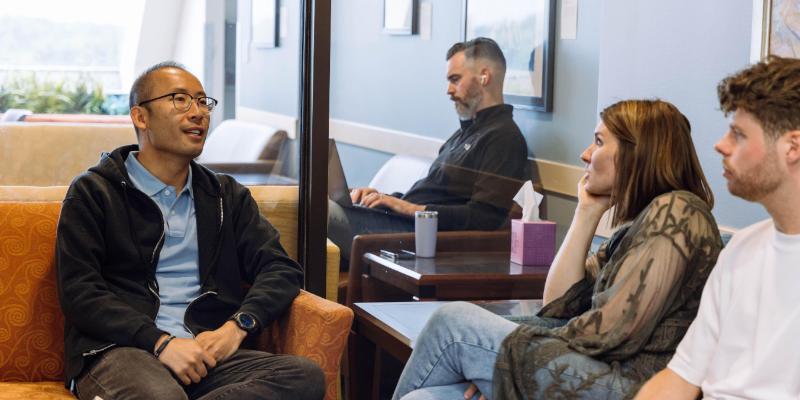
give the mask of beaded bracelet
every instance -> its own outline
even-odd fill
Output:
[[[169,335],[169,337],[164,340],[153,353],[156,358],[159,358],[160,355],[164,350],[169,343],[171,341],[177,337],[173,335]]]

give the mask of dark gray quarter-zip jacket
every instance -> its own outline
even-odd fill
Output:
[[[156,202],[130,184],[124,161],[137,145],[123,147],[103,156],[99,163],[73,181],[63,202],[58,228],[56,251],[57,279],[61,307],[65,317],[65,385],[80,374],[88,358],[116,346],[136,347],[152,352],[159,337],[164,333],[154,322],[159,307],[158,288],[155,272],[164,238],[164,221]],[[186,327],[194,333],[216,329],[239,310],[255,315],[260,327],[266,326],[285,312],[298,293],[303,280],[303,271],[297,263],[289,258],[279,242],[279,232],[261,215],[249,190],[228,176],[215,174],[192,161],[193,188],[197,222],[199,273],[202,295],[188,306],[184,319]],[[252,285],[248,291],[243,290],[242,282]]]

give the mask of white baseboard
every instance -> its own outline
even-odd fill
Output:
[[[401,131],[342,120],[330,119],[330,137],[339,142],[393,154],[411,155],[433,159],[438,155],[438,150],[444,142],[444,140]],[[538,158],[530,158],[538,170],[542,186],[545,192],[558,194],[577,199],[577,184],[585,172],[583,167],[556,162]],[[596,234],[609,238],[616,229],[610,226],[613,209],[606,212],[600,222]],[[727,226],[719,226],[720,231],[727,233],[734,233],[737,229]]]
[[[331,119],[329,123],[329,136],[339,142],[387,153],[407,155],[432,159],[437,157],[439,149],[445,140],[412,133],[338,119]],[[536,158],[531,158],[538,169],[542,185],[545,191],[573,197],[577,196],[577,183],[585,172],[582,167]],[[262,123],[287,131],[289,138],[293,139],[297,138],[298,124],[298,118],[245,107],[237,107],[236,118],[244,121]]]
[[[416,134],[342,120],[331,119],[329,123],[329,136],[338,142],[344,143],[393,154],[411,155],[424,158],[433,159],[438,156],[438,150],[445,141],[441,139],[433,138]]]

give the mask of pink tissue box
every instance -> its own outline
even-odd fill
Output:
[[[519,219],[512,220],[511,233],[511,261],[523,265],[540,265],[549,266],[553,261],[555,254],[556,223],[551,221],[523,222]]]

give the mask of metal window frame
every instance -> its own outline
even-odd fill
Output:
[[[300,63],[301,72],[300,87],[299,129],[300,147],[300,185],[298,241],[298,260],[305,269],[305,286],[307,291],[325,297],[326,279],[327,216],[327,159],[329,130],[330,56],[331,21],[331,0],[301,0],[301,40]]]

